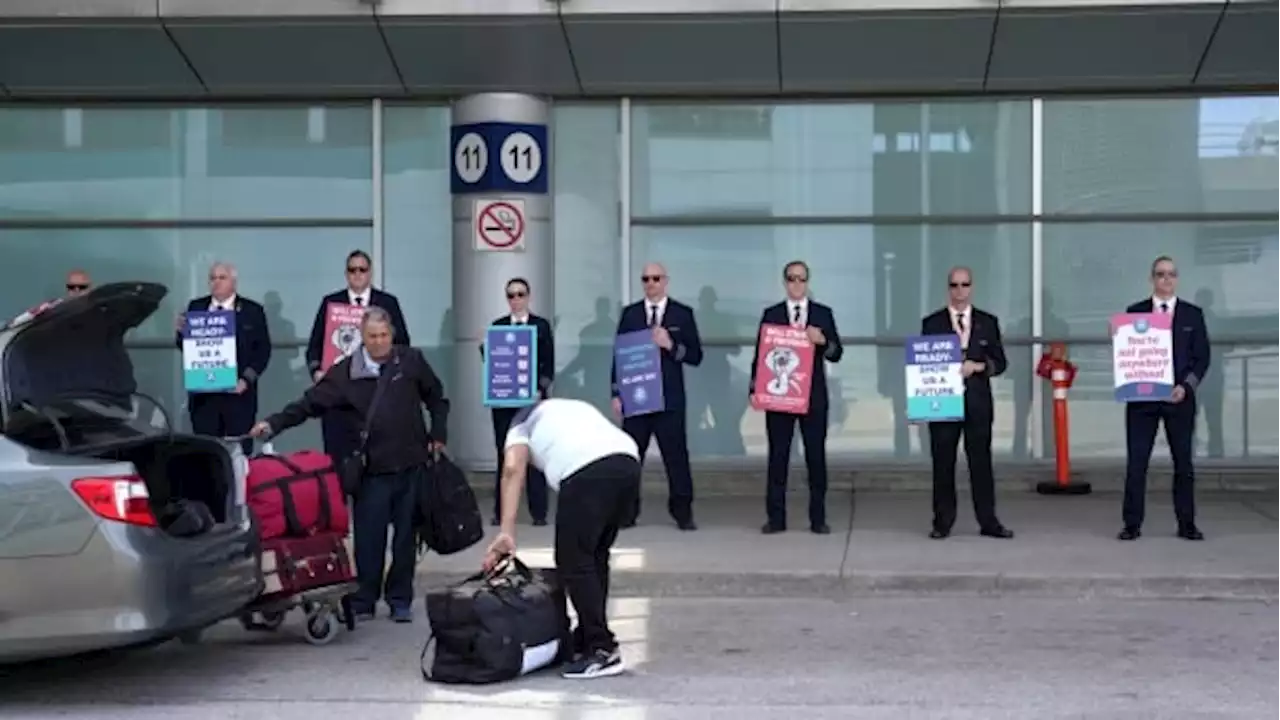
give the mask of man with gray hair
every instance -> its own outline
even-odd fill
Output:
[[[416,486],[427,481],[427,464],[445,447],[449,406],[442,382],[418,349],[396,345],[393,318],[384,308],[370,306],[361,319],[361,349],[332,365],[302,397],[252,427],[251,435],[266,438],[322,415],[338,418],[338,427],[356,434],[341,440],[363,457],[364,471],[357,488],[348,488],[354,499],[354,550],[359,587],[351,606],[358,620],[373,618],[379,601],[384,599],[395,622],[410,623],[416,550],[413,528]],[[388,525],[393,528],[390,569],[384,577]],[[425,405],[432,419],[428,432],[421,409]]]
[[[238,295],[236,268],[228,262],[215,262],[210,266],[208,278],[210,294],[193,299],[188,303],[187,312],[178,315],[175,323],[177,348],[182,349],[184,329],[187,323],[187,314],[193,312],[226,311],[235,313],[234,327],[237,378],[234,388],[212,392],[188,390],[188,407],[193,433],[222,437],[244,435],[252,425],[257,415],[257,383],[269,364],[271,353],[271,342],[264,309],[261,304]],[[241,444],[246,454],[252,453],[252,441],[246,440]]]

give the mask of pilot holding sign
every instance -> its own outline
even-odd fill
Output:
[[[786,493],[789,462],[795,425],[799,423],[807,467],[810,490],[809,516],[811,532],[818,534],[831,533],[826,518],[825,500],[827,477],[825,445],[829,418],[829,405],[825,361],[840,362],[843,352],[832,309],[808,298],[809,268],[803,261],[793,261],[784,267],[784,277],[787,299],[766,309],[761,317],[757,344],[765,325],[788,326],[802,330],[813,347],[811,368],[799,367],[795,353],[779,353],[777,346],[764,359],[775,382],[792,385],[797,372],[809,372],[809,398],[803,414],[766,410],[766,427],[768,442],[768,459],[766,504],[767,520],[761,531],[766,534],[784,532],[787,526]],[[753,355],[750,382],[752,407],[762,408],[763,399],[755,394],[760,349],[758,344]],[[787,389],[765,387],[768,393]]]
[[[981,535],[996,538],[1012,538],[1014,534],[1000,523],[996,515],[991,449],[994,408],[990,379],[1003,373],[1007,367],[998,318],[971,306],[972,273],[967,267],[955,267],[948,273],[949,305],[922,319],[921,335],[959,335],[964,353],[962,369],[965,389],[963,421],[929,422],[929,432],[933,474],[933,528],[929,537],[941,540],[949,536],[957,514],[955,472],[957,448],[962,433],[968,463],[972,498]]]

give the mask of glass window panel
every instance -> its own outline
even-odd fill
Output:
[[[88,271],[95,284],[139,279],[166,284],[170,291],[158,311],[131,334],[137,374],[147,391],[161,400],[181,428],[189,428],[180,376],[180,354],[172,344],[175,318],[190,299],[207,293],[207,270],[216,259],[237,265],[239,292],[263,304],[275,350],[260,386],[260,408],[263,413],[273,412],[300,395],[310,384],[302,351],[321,297],[342,286],[342,259],[354,248],[370,251],[369,229],[110,230],[29,230],[3,233],[5,260],[25,269],[0,286],[0,306],[6,319],[47,298],[62,295],[65,272],[76,267]],[[319,423],[309,423],[281,437],[280,448],[319,447]],[[333,272],[316,272],[327,265]]]
[[[1030,103],[1026,101],[994,102],[892,103],[823,103],[760,105],[697,105],[635,104],[633,111],[632,138],[633,214],[643,216],[716,213],[773,216],[834,215],[976,215],[1030,213]]]
[[[1275,96],[1241,97],[1140,99],[1054,100],[1044,102],[1043,127],[1044,209],[1045,213],[1270,212],[1277,211],[1277,122],[1280,118],[1280,104]]]
[[[828,365],[831,417],[827,445],[829,459],[864,457],[910,459],[920,462],[929,459],[927,430],[908,425],[903,417],[905,389],[901,347],[887,349],[866,345],[847,346],[841,363]],[[768,455],[763,413],[751,409],[748,404],[748,383],[752,345],[722,345],[705,349],[703,365],[686,369],[688,436],[691,457],[697,459],[742,457],[763,458]],[[1029,355],[1026,347],[1007,346],[1011,364],[1006,374],[992,383],[995,400],[995,424],[992,450],[996,455],[1025,457],[1029,402],[1019,407],[1013,393],[1015,386],[1030,387],[1032,367],[1021,359]],[[797,433],[793,441],[793,463],[803,465],[802,444]],[[661,454],[651,446],[650,455],[655,461]],[[886,380],[897,384],[893,391],[886,387]],[[1014,442],[1019,432],[1023,439]]]
[[[171,218],[180,215],[184,169],[184,111],[153,108],[8,108],[0,108],[0,218]]]
[[[641,297],[639,274],[644,262],[663,262],[670,276],[669,294],[704,310],[698,326],[705,337],[739,341],[754,337],[762,308],[783,299],[782,266],[793,259],[805,260],[812,266],[811,285],[814,297],[834,309],[841,334],[848,337],[903,337],[919,331],[921,317],[946,303],[946,273],[953,265],[968,265],[974,272],[976,305],[1001,317],[1007,334],[1030,336],[1031,266],[1030,226],[1024,223],[1003,225],[676,227],[635,227],[632,232],[633,297]]]
[[[557,105],[554,111],[555,154],[553,168],[555,227],[555,321],[558,374],[556,394],[586,400],[608,412],[612,343],[621,304],[621,251],[619,207],[620,200],[619,109],[616,104],[604,105]],[[534,288],[535,310],[539,290]]]
[[[369,106],[250,106],[188,111],[188,167],[183,217],[282,218],[369,218],[372,214],[372,113]]]
[[[1178,294],[1204,307],[1210,337],[1226,341],[1248,337],[1275,341],[1278,327],[1277,268],[1280,263],[1280,236],[1276,223],[1164,223],[1159,222],[1046,224],[1043,229],[1044,283],[1044,335],[1048,337],[1106,338],[1109,316],[1150,294],[1150,265],[1160,254],[1173,257],[1179,268]]]
[[[203,219],[367,218],[371,216],[371,110],[366,106],[250,106],[219,108],[0,108],[0,218]]]
[[[447,390],[452,387],[454,328],[452,304],[452,231],[448,155],[450,113],[448,107],[439,105],[386,105],[383,112],[383,224],[384,244],[382,287],[399,298],[413,344],[422,349],[445,383]]]

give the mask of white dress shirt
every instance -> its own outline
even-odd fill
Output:
[[[348,289],[349,304],[355,305],[359,305],[363,307],[369,307],[371,303],[371,288],[367,288],[360,293],[356,293]]]
[[[221,302],[211,296],[209,311],[234,311],[236,306],[237,299],[237,295],[234,293]]]
[[[1157,313],[1165,312],[1162,309],[1162,304],[1167,306],[1167,312],[1171,314],[1174,312],[1176,305],[1177,299],[1176,295],[1167,299],[1161,299],[1155,296],[1152,296],[1153,309],[1152,312]]]

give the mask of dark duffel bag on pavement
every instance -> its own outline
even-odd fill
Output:
[[[479,573],[449,588],[427,593],[425,601],[431,632],[420,656],[423,679],[448,684],[486,684],[510,680],[572,659],[573,649],[565,593],[556,580],[554,569],[531,570],[515,557],[509,557],[488,573]]]

